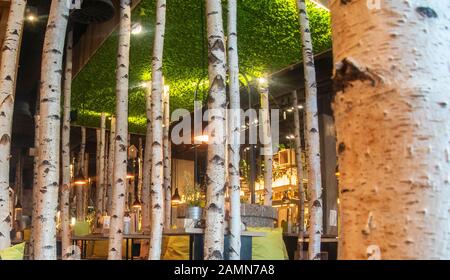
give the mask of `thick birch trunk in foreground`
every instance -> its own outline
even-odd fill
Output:
[[[77,221],[84,221],[85,219],[84,204],[84,194],[85,190],[84,189],[88,188],[87,184],[83,185],[77,185],[75,186],[76,190],[76,217]],[[80,173],[84,176],[86,167],[85,166],[85,157],[86,135],[86,129],[85,127],[81,127],[81,132],[80,149],[78,157],[78,165],[76,175]],[[86,177],[83,178],[87,179]]]
[[[10,4],[10,9],[2,48],[0,72],[0,106],[0,133],[1,138],[0,141],[0,250],[4,249],[10,246],[11,214],[9,208],[9,194],[8,190],[9,186],[10,156],[11,138],[12,122],[16,81],[16,77],[22,32],[23,28],[24,13],[26,4],[26,0],[12,0]]]
[[[308,166],[308,183],[309,205],[310,226],[309,227],[309,246],[308,251],[309,259],[314,260],[320,259],[322,227],[322,192],[321,173],[320,150],[320,142],[318,120],[317,93],[316,75],[315,71],[312,42],[309,23],[309,19],[307,14],[306,5],[304,0],[297,0],[298,11],[299,15],[302,46],[305,85],[306,135],[306,147]]]
[[[62,125],[61,138],[61,169],[62,167],[61,174],[62,178],[61,185],[60,207],[61,227],[62,255],[62,259],[65,260],[71,256],[70,245],[71,247],[70,232],[70,188],[71,184],[70,167],[70,124],[71,94],[72,72],[72,56],[73,34],[73,30],[68,32],[66,46],[66,54],[64,82],[63,120]]]
[[[262,153],[264,160],[264,167],[263,171],[264,179],[264,205],[268,206],[272,206],[272,186],[273,154],[271,134],[270,121],[269,91],[268,83],[266,79],[261,79],[259,82],[260,101],[261,107],[260,113],[260,117],[262,133]]]
[[[97,223],[101,219],[104,210],[103,207],[103,201],[105,185],[104,182],[104,176],[105,154],[105,133],[106,117],[105,113],[101,113],[101,122],[100,126],[99,145],[98,144],[99,151],[97,151],[99,156],[98,163],[99,168],[97,171],[96,194],[96,217]]]
[[[169,90],[164,89],[163,106],[164,121],[163,136],[163,144],[164,166],[163,172],[164,176],[164,228],[170,229],[171,223],[171,197],[172,193],[171,188],[171,144],[169,132],[170,130],[170,97]]]
[[[127,181],[126,177],[127,173],[127,154],[128,132],[128,92],[129,78],[128,80],[129,68],[130,32],[131,27],[130,0],[120,0],[120,7],[119,44],[118,49],[116,75],[116,133],[114,145],[114,165],[112,201],[112,208],[109,238],[109,250],[108,259],[113,260],[120,260],[122,256],[123,224],[126,187]]]
[[[38,175],[38,158],[39,136],[39,123],[40,117],[37,111],[35,117],[34,115],[35,127],[34,144],[34,148],[33,169],[33,178],[32,201],[32,213],[31,228],[30,247],[29,245],[30,253],[30,259],[33,260],[34,258],[34,236],[39,232],[38,228],[40,224],[38,221],[39,212],[38,211],[37,202],[39,198],[39,190],[37,181]]]
[[[358,0],[344,5],[339,1],[332,1],[331,6],[332,15],[334,58],[336,65],[335,81],[337,89],[334,105],[339,159],[341,212],[340,259],[450,259],[450,221],[449,217],[450,201],[450,144],[449,93],[450,77],[449,73],[450,41],[450,6],[448,1],[383,1],[379,9],[368,9],[366,1]]]
[[[107,175],[108,173],[107,180],[107,192],[106,190],[107,196],[106,210],[109,216],[110,214],[111,216],[112,200],[112,196],[114,172],[114,153],[115,139],[116,121],[115,116],[111,116],[110,126],[109,143],[109,153],[107,168]]]
[[[56,259],[56,218],[58,199],[60,160],[60,106],[62,66],[62,57],[64,49],[65,36],[69,12],[66,0],[54,0],[51,4],[50,12],[45,37],[42,58],[40,93],[40,128],[38,170],[38,176],[39,198],[37,202],[39,214],[38,218],[40,223],[39,232],[35,235],[34,246],[34,255],[35,259]]]
[[[299,254],[299,259],[302,260],[303,258],[303,253],[304,227],[304,214],[305,192],[303,186],[303,177],[304,179],[303,171],[302,152],[301,148],[300,121],[300,116],[298,106],[298,100],[297,91],[292,91],[292,98],[294,110],[294,122],[295,152],[296,162],[297,180],[297,184],[299,196],[298,214],[299,232],[297,247],[297,250]]]
[[[154,260],[160,259],[162,236],[164,217],[164,204],[163,181],[163,155],[162,106],[162,99],[164,88],[162,74],[163,51],[164,43],[165,26],[166,16],[166,0],[158,0],[156,4],[156,23],[152,62],[152,96],[151,94],[152,102],[152,136],[153,140],[151,145],[152,151],[151,197],[151,234],[149,255],[149,259]]]
[[[207,166],[206,223],[204,242],[204,258],[207,260],[222,260],[224,248],[224,191],[226,187],[225,181],[225,155],[226,151],[225,142],[226,118],[225,120],[226,102],[226,90],[225,86],[226,78],[225,42],[222,18],[222,8],[220,0],[206,0],[208,51],[209,62],[208,73],[210,85],[208,101],[208,134],[209,138],[207,162]]]
[[[229,126],[229,143],[228,147],[229,161],[228,169],[230,192],[230,239],[229,260],[240,260],[241,239],[240,186],[240,175],[239,171],[240,161],[240,113],[239,74],[237,36],[237,7],[236,0],[228,0],[228,50],[229,72],[229,77],[230,81],[229,85],[230,107],[232,113],[228,114]]]

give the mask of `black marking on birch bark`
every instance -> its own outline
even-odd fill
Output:
[[[224,159],[218,155],[214,155],[210,161],[212,163],[216,165],[224,166]]]
[[[312,205],[314,206],[312,207],[321,207],[321,204],[319,200],[315,200]]]
[[[216,212],[220,212],[220,208],[214,203],[212,203],[208,206],[207,210],[209,211]]]
[[[351,86],[351,83],[355,81],[359,81],[363,82],[368,80],[374,88],[378,83],[382,81],[380,77],[376,74],[366,67],[361,65],[350,57],[349,57],[336,64],[336,69],[334,78],[334,84],[335,92],[344,91],[346,87]]]
[[[348,192],[352,192],[355,190],[353,189],[342,189],[341,192],[341,194]]]
[[[9,214],[3,221],[3,222],[10,223],[11,222],[11,218]]]
[[[123,152],[127,150],[126,146],[122,144],[120,144],[119,147],[119,151]]]
[[[211,258],[222,260],[223,256],[222,258],[222,254],[219,250],[215,250],[211,253],[210,257],[211,255]]]
[[[12,81],[12,79],[10,75],[7,75],[5,78],[5,80],[10,81]]]
[[[437,14],[432,8],[428,7],[417,7],[416,10],[417,13],[423,17],[433,18],[437,18],[438,16]]]
[[[343,153],[345,151],[346,147],[344,142],[340,142],[338,146],[338,153],[339,155]]]
[[[213,15],[218,14],[218,11],[214,11],[207,14],[207,16],[209,16]]]
[[[0,144],[5,145],[3,144],[10,143],[10,136],[7,134],[3,134],[0,140]]]
[[[157,209],[161,209],[161,208],[160,204],[154,204],[156,205],[152,208]]]

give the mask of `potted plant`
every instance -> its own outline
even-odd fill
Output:
[[[201,188],[199,184],[187,184],[185,188],[185,199],[187,207],[186,218],[195,220],[199,220],[202,218],[203,208],[205,205],[205,200],[203,194],[202,196]]]

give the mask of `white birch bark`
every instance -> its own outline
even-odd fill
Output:
[[[60,209],[61,227],[62,260],[67,260],[71,255],[70,247],[71,245],[70,220],[70,188],[71,184],[70,167],[70,124],[71,94],[72,72],[72,58],[73,36],[73,32],[72,30],[67,34],[64,82],[63,118],[61,134],[61,169],[62,167],[61,174],[62,177],[61,184]]]
[[[151,105],[152,109],[152,136],[153,140],[151,145],[152,151],[151,198],[151,235],[149,255],[149,259],[153,260],[160,259],[162,236],[164,217],[164,204],[163,181],[163,135],[162,126],[163,122],[162,107],[162,98],[164,89],[162,71],[164,41],[166,14],[166,0],[158,0],[156,4],[156,23],[152,62],[152,93],[151,97],[152,101]]]
[[[170,130],[170,95],[169,90],[164,89],[163,106],[163,117],[164,121],[163,136],[163,144],[164,166],[163,171],[164,175],[164,228],[170,229],[171,223],[171,198],[172,194],[171,187],[171,144],[169,132]]]
[[[138,181],[137,194],[136,194],[139,201],[142,203],[142,194],[143,174],[143,144],[142,139],[140,136],[138,139]]]
[[[448,1],[382,1],[379,9],[373,9],[361,0],[342,5],[341,1],[331,1],[334,57],[336,63],[335,80],[337,91],[334,104],[337,138],[337,149],[339,158],[341,223],[340,238],[341,247],[339,259],[450,259],[450,221],[449,217],[450,201],[450,144],[449,93],[450,77],[449,73],[450,41],[450,6]]]
[[[9,180],[10,158],[12,124],[16,78],[20,48],[20,44],[23,28],[24,13],[26,4],[26,0],[11,0],[5,35],[1,52],[0,81],[0,110],[2,113],[0,116],[0,133],[1,137],[0,142],[0,250],[4,249],[10,246],[10,241],[11,215],[9,208]]]
[[[272,189],[272,181],[273,159],[273,153],[270,120],[269,92],[269,87],[267,79],[260,79],[258,86],[260,94],[260,116],[262,139],[262,153],[264,161],[264,167],[263,171],[264,179],[264,206],[272,206],[272,198],[273,194]]]
[[[77,185],[76,188],[76,211],[77,221],[85,221],[84,202],[85,189],[88,188],[87,183],[84,185]],[[78,172],[75,174],[78,175],[81,171],[81,173],[84,177],[84,179],[87,179],[85,175],[85,157],[86,135],[86,129],[85,127],[81,127],[81,134],[80,149],[78,157]]]
[[[128,109],[129,61],[130,39],[131,20],[130,7],[130,0],[120,0],[120,7],[119,44],[118,49],[116,75],[116,133],[114,145],[114,165],[111,220],[109,236],[109,248],[108,259],[113,260],[120,260],[122,256],[123,224],[125,202],[125,198],[127,179],[126,180],[127,166],[128,120]]]
[[[297,181],[297,185],[299,196],[298,214],[299,232],[297,247],[297,250],[299,254],[299,259],[301,260],[304,258],[303,253],[303,243],[305,230],[304,227],[304,214],[305,192],[303,186],[303,177],[304,179],[303,169],[301,140],[300,129],[300,116],[298,106],[298,100],[297,91],[292,91],[292,104],[294,108],[294,120],[295,154],[296,161]]]
[[[206,6],[208,51],[209,63],[208,74],[210,85],[208,103],[208,134],[209,140],[207,162],[207,176],[206,181],[207,185],[206,204],[206,222],[204,246],[204,258],[207,260],[222,260],[224,256],[224,216],[225,212],[224,205],[224,193],[226,186],[225,156],[226,152],[225,141],[226,143],[226,120],[225,116],[226,106],[226,90],[225,86],[226,78],[225,42],[222,18],[222,8],[220,0],[206,0]]]
[[[34,243],[34,255],[35,259],[56,259],[56,218],[58,199],[60,159],[60,104],[62,71],[62,56],[64,49],[64,44],[69,11],[66,0],[54,0],[51,4],[49,17],[46,30],[42,58],[40,90],[40,125],[38,178],[39,196],[37,203],[39,214],[38,218],[40,223],[39,230],[35,236]]]
[[[320,150],[320,144],[318,120],[317,95],[317,88],[313,52],[311,35],[310,31],[309,20],[304,0],[297,0],[297,5],[299,17],[304,70],[305,85],[306,135],[305,134],[308,169],[308,181],[310,228],[309,229],[309,246],[308,251],[309,259],[314,260],[320,259],[322,227],[322,192],[321,173]]]
[[[237,5],[236,0],[229,0],[228,3],[228,49],[229,77],[230,81],[229,86],[230,106],[231,114],[228,114],[229,126],[229,143],[228,147],[229,161],[228,169],[230,192],[230,239],[229,260],[240,260],[241,239],[240,186],[240,174],[239,170],[240,162],[240,112],[239,73],[238,56],[237,33]]]
[[[101,119],[99,135],[99,143],[97,152],[99,157],[98,162],[99,169],[97,171],[96,197],[96,217],[97,221],[101,220],[102,215],[104,210],[103,207],[103,201],[105,185],[104,182],[105,150],[105,135],[106,117],[105,113],[101,113]]]
[[[152,104],[151,95],[151,90],[147,89],[146,92],[146,117],[147,121],[143,164],[143,179],[141,195],[142,209],[142,232],[147,235],[150,231],[151,211],[150,212],[151,207],[150,190],[151,179],[152,159],[152,149],[151,147],[153,138],[152,135],[152,117],[151,102]],[[149,240],[141,240],[140,257],[143,259],[148,259],[149,251]]]
[[[116,121],[115,116],[111,116],[110,126],[109,143],[109,154],[107,168],[108,168],[107,175],[108,173],[107,180],[107,201],[106,210],[109,216],[110,214],[111,216],[112,200],[112,196],[114,172],[114,151],[115,141]]]

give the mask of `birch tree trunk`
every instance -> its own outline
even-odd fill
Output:
[[[308,182],[309,204],[310,225],[309,230],[309,246],[308,251],[309,259],[314,260],[320,259],[322,226],[322,187],[321,178],[320,145],[318,119],[316,75],[315,70],[311,35],[310,31],[309,20],[306,8],[305,0],[297,0],[297,5],[299,17],[303,59],[305,84],[306,133],[305,138],[306,138],[308,169]]]
[[[114,172],[114,156],[115,136],[116,124],[116,120],[114,116],[111,116],[110,128],[110,132],[109,137],[110,137],[109,144],[109,149],[108,168],[108,172],[107,170],[108,175],[107,198],[107,204],[106,208],[108,215],[111,215],[112,211],[112,196]]]
[[[151,90],[147,89],[146,92],[146,116],[147,120],[146,133],[143,166],[143,181],[141,194],[142,210],[142,232],[147,235],[150,231],[151,210],[150,193],[151,176],[152,162],[152,149],[151,147],[153,138],[152,135],[152,119],[151,102],[152,104],[151,95]],[[140,257],[142,259],[148,259],[149,255],[149,240],[141,240]]]
[[[263,171],[264,179],[264,205],[268,206],[272,206],[272,186],[273,154],[271,134],[270,121],[269,91],[268,81],[265,79],[260,79],[259,84],[260,100],[261,108],[260,113],[260,117],[262,133],[262,153],[264,160],[264,167]]]
[[[105,133],[106,117],[105,113],[101,113],[100,135],[99,140],[99,151],[96,152],[99,154],[99,163],[98,161],[99,168],[97,172],[96,197],[96,218],[97,222],[101,219],[104,210],[103,207],[103,201],[105,185],[104,182],[104,176],[105,154]]]
[[[299,259],[301,260],[304,258],[303,253],[304,231],[305,233],[304,224],[304,214],[305,192],[303,186],[303,177],[304,179],[302,157],[300,127],[300,116],[298,106],[298,100],[297,91],[292,91],[292,98],[294,110],[294,128],[295,146],[295,150],[297,178],[297,184],[299,196],[298,214],[299,232],[297,247],[297,250],[299,254]]]
[[[208,121],[209,119],[208,132],[209,142],[207,155],[207,169],[206,222],[204,246],[204,258],[207,260],[222,260],[224,247],[224,191],[226,187],[225,170],[225,155],[226,151],[225,142],[226,118],[225,120],[226,102],[226,87],[225,89],[226,73],[225,43],[222,17],[222,8],[220,0],[206,0],[208,50],[209,63],[208,72],[210,85],[208,103]]]
[[[170,229],[171,223],[171,198],[172,194],[171,187],[171,144],[169,132],[170,130],[170,97],[169,90],[164,89],[163,107],[164,115],[163,141],[164,167],[163,174],[164,172],[164,209],[164,228]]]
[[[33,178],[32,201],[32,214],[31,225],[30,250],[30,259],[33,260],[34,258],[34,240],[35,235],[39,232],[38,228],[40,224],[37,217],[39,216],[38,207],[39,191],[38,182],[37,184],[38,178],[38,160],[39,138],[39,129],[40,117],[37,109],[34,117],[35,121],[34,149],[33,168]]]
[[[152,62],[152,101],[151,105],[152,111],[152,136],[153,140],[151,145],[152,151],[151,198],[151,235],[149,255],[149,259],[154,260],[160,259],[164,215],[163,173],[163,155],[162,106],[162,97],[164,88],[162,74],[163,53],[166,15],[166,0],[158,0],[156,4],[156,22]]]
[[[76,185],[76,209],[77,221],[84,221],[85,219],[84,204],[84,194],[85,190],[84,189],[88,188],[87,184],[83,185]],[[81,134],[80,149],[78,158],[78,169],[77,176],[80,172],[84,177],[84,179],[88,179],[85,176],[85,157],[86,135],[86,129],[85,127],[81,127]]]
[[[4,249],[10,246],[11,214],[9,208],[9,194],[8,190],[9,186],[10,156],[12,122],[16,81],[16,76],[18,64],[18,60],[20,49],[20,44],[23,28],[24,13],[26,4],[26,0],[12,0],[10,4],[10,9],[2,48],[0,72],[0,99],[1,97],[0,110],[2,113],[0,116],[0,133],[1,137],[0,142],[0,250]]]
[[[229,143],[228,147],[229,161],[228,172],[229,176],[230,196],[230,239],[229,260],[240,260],[241,239],[240,186],[240,175],[239,171],[240,161],[240,111],[239,74],[237,36],[237,7],[236,0],[228,0],[228,48],[229,78],[230,79],[229,88],[230,104],[231,114],[228,114],[229,126]]]
[[[70,248],[71,244],[70,221],[70,188],[71,184],[70,167],[70,124],[71,94],[72,72],[72,58],[73,36],[73,32],[72,30],[67,34],[66,51],[65,71],[64,80],[64,88],[63,119],[61,135],[62,140],[61,147],[61,152],[62,168],[61,173],[62,175],[60,205],[61,229],[62,259],[65,260],[71,256]]]
[[[35,259],[56,259],[56,218],[58,199],[60,151],[60,105],[62,66],[62,56],[64,49],[64,44],[69,11],[68,6],[65,0],[56,0],[51,3],[50,12],[45,37],[42,58],[40,90],[40,128],[38,170],[38,177],[39,197],[37,204],[39,214],[38,218],[40,223],[39,230],[35,236],[34,243],[34,255]]]
[[[119,44],[118,50],[116,74],[116,133],[114,145],[114,165],[111,220],[109,236],[109,250],[108,259],[113,260],[120,260],[122,256],[123,224],[125,201],[126,186],[127,182],[126,176],[127,172],[127,154],[128,132],[128,91],[129,79],[128,81],[129,67],[130,33],[131,25],[130,0],[120,0],[120,7]]]
[[[450,221],[449,217],[450,201],[450,144],[449,94],[450,77],[449,73],[450,41],[450,6],[448,1],[429,1],[421,0],[408,2],[387,0],[377,9],[360,0],[343,5],[340,1],[331,1],[334,57],[336,63],[335,82],[337,90],[334,104],[340,177],[341,225],[340,238],[341,244],[340,259],[450,259]]]

